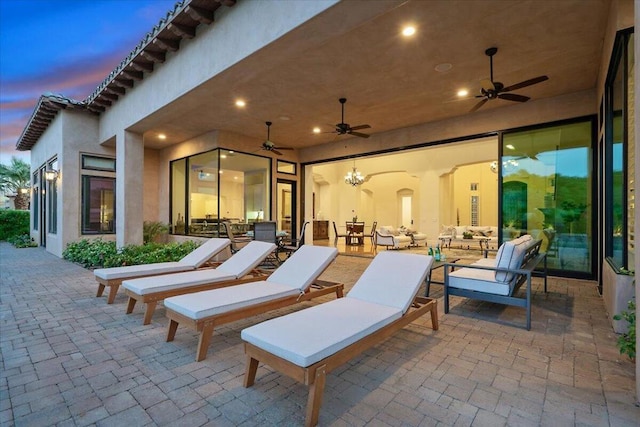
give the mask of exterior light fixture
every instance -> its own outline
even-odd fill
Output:
[[[45,171],[45,179],[48,181],[52,181],[56,180],[59,176],[59,172],[57,170],[53,169],[50,169]]]
[[[354,186],[362,185],[364,182],[364,178],[361,174],[356,168],[355,166],[355,162],[354,161],[354,165],[351,171],[346,174],[344,178],[345,182],[346,183],[350,185],[356,187]]]
[[[29,188],[20,188],[19,191],[22,194],[28,194],[29,192]]]

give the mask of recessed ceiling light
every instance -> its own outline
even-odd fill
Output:
[[[159,135],[158,133],[158,138],[162,140],[165,140],[166,139],[166,135],[162,133],[160,133]]]
[[[241,99],[237,99],[235,103],[236,106],[242,108],[246,106],[246,102],[245,101]]]
[[[464,89],[460,89],[457,93],[457,96],[460,97],[464,97],[468,95],[468,90]]]
[[[227,157],[227,155],[223,154],[222,154],[219,156],[223,159],[226,159]]]
[[[279,119],[283,121],[287,121],[291,120],[291,117],[284,115],[280,116],[279,115]]]
[[[313,133],[318,134],[322,131],[321,130],[319,127],[314,127],[313,129]]]
[[[454,67],[453,66],[451,63],[442,63],[437,65],[436,64],[435,70],[439,72],[445,72],[450,70]]]
[[[402,35],[406,37],[408,37],[412,36],[416,33],[416,29],[414,26],[408,25],[409,26],[405,26],[402,30]]]

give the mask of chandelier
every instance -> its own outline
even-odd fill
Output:
[[[351,171],[346,174],[344,179],[345,183],[349,184],[354,187],[363,184],[364,180],[364,178],[361,174],[356,168],[355,166],[355,162],[354,161],[354,165]]]

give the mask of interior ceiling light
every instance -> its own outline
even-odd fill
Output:
[[[405,26],[402,30],[402,34],[403,36],[408,37],[412,36],[416,33],[416,29],[414,26],[408,25],[410,26]]]
[[[219,156],[223,159],[226,159],[227,157],[227,155],[223,154],[222,154]]]
[[[457,94],[458,97],[463,97],[467,96],[469,92],[465,89],[462,89],[458,91]]]
[[[318,134],[322,131],[321,130],[319,127],[314,127],[313,129],[313,133]]]
[[[351,171],[346,174],[344,178],[345,182],[346,183],[350,185],[356,187],[354,186],[362,185],[364,182],[364,178],[361,174],[356,168],[355,166],[355,162],[354,160],[354,165]]]
[[[506,148],[510,149],[511,150],[515,150],[515,148],[512,144],[508,144],[507,146],[506,144]]]
[[[161,133],[159,135],[158,133],[158,138],[161,140],[165,140],[167,138],[165,134]]]
[[[438,72],[446,72],[452,69],[453,67],[454,66],[450,63],[442,63],[437,65],[436,64],[435,70]]]
[[[242,108],[246,106],[246,102],[244,100],[240,99],[237,99],[235,103],[236,106]]]
[[[291,120],[291,117],[286,115],[283,115],[279,116],[279,119],[283,121],[287,121]]]

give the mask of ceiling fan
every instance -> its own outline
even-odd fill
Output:
[[[485,79],[481,80],[481,95],[474,96],[477,98],[484,98],[469,111],[474,112],[484,105],[487,101],[498,98],[518,102],[527,102],[530,98],[526,96],[516,94],[508,93],[509,92],[548,80],[548,76],[544,75],[527,80],[506,87],[500,82],[493,81],[493,57],[497,52],[499,48],[493,47],[486,49],[485,53],[490,59],[490,79]]]
[[[291,150],[294,148],[281,146],[276,146],[270,139],[270,127],[272,124],[272,122],[268,121],[264,123],[267,125],[267,138],[262,144],[261,149],[272,152],[277,155],[283,155],[279,150]]]
[[[348,99],[344,98],[340,98],[339,101],[342,105],[342,116],[341,123],[335,124],[335,131],[328,133],[336,133],[340,135],[348,134],[364,138],[369,138],[370,135],[355,131],[369,128],[372,126],[365,124],[351,127],[348,123],[344,123],[344,105]]]

